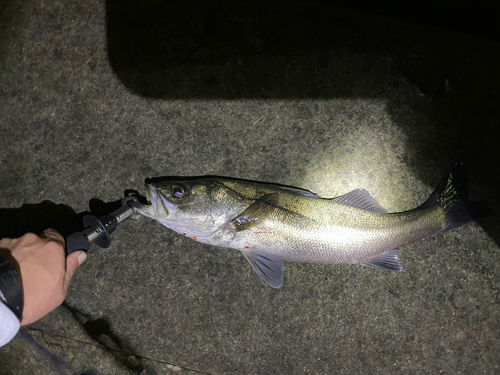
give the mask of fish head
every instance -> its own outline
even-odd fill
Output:
[[[210,235],[245,209],[247,205],[241,196],[226,186],[223,182],[212,179],[163,181],[147,184],[146,196],[150,205],[142,205],[136,208],[137,212],[154,219],[172,230],[191,237],[204,237]]]

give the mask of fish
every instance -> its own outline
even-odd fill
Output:
[[[247,260],[255,272],[271,287],[279,288],[283,285],[284,261],[331,264],[359,264],[381,270],[404,271],[399,256],[399,248],[408,243],[458,227],[471,221],[467,203],[467,193],[464,172],[458,163],[442,180],[427,200],[415,209],[402,212],[388,213],[367,190],[358,189],[334,198],[323,198],[308,190],[290,186],[213,176],[156,178],[146,180],[146,196],[148,204],[135,202],[133,207],[136,212],[159,222],[168,228],[195,241],[215,246],[239,250]]]

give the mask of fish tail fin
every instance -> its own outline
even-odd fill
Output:
[[[445,216],[445,220],[444,231],[463,225],[471,221],[471,216],[467,202],[468,198],[467,185],[467,179],[461,163],[456,163],[451,170],[441,181],[435,190],[426,202],[420,207],[425,208],[431,208],[440,207],[444,210]]]

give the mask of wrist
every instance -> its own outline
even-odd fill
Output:
[[[6,254],[0,255],[0,302],[7,306],[18,319],[20,321],[23,313],[24,303],[23,289],[19,273],[12,263],[8,261],[8,257]]]
[[[12,340],[19,330],[20,326],[20,322],[11,310],[6,306],[5,306],[3,302],[0,302],[0,347],[4,346]]]

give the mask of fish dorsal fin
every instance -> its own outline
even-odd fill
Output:
[[[399,271],[399,272],[403,271],[403,267],[400,261],[399,256],[399,250],[390,250],[392,251],[387,251],[383,253],[375,258],[361,264],[380,270],[393,271]]]
[[[335,201],[339,203],[358,208],[378,213],[388,213],[388,211],[380,205],[376,199],[366,190],[362,189],[356,189],[344,195],[334,198]]]
[[[244,251],[242,253],[248,261],[254,270],[267,284],[276,289],[280,288],[283,284],[283,274],[284,268],[282,260],[277,256],[261,251]]]

